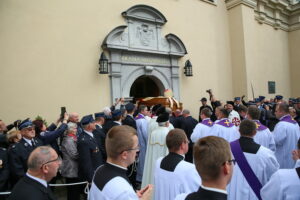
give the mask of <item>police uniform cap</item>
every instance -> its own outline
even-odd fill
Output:
[[[104,119],[105,115],[104,112],[98,112],[100,113],[96,113],[94,114],[95,118],[98,118],[103,117]]]
[[[18,129],[21,130],[25,128],[32,127],[33,127],[33,125],[32,121],[28,118],[24,120],[19,124]]]
[[[130,102],[125,105],[125,109],[128,111],[133,111],[135,107],[136,106],[132,103]]]
[[[122,115],[122,113],[120,109],[115,109],[117,110],[112,111],[112,117],[117,117],[121,115]]]
[[[234,100],[237,101],[242,99],[239,97],[235,97]]]
[[[259,98],[259,101],[263,101],[265,98],[265,96],[259,96],[258,100]]]
[[[89,125],[87,124],[91,123],[95,121],[92,115],[92,114],[88,115],[87,115],[82,118],[80,123],[83,125]]]
[[[284,99],[283,98],[283,96],[281,95],[276,95],[275,99],[280,100]]]
[[[161,122],[165,122],[169,121],[169,113],[165,112],[161,114],[160,114],[157,119],[156,122],[161,123]]]

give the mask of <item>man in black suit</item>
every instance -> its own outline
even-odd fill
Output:
[[[136,122],[133,116],[133,114],[135,111],[135,106],[134,104],[130,102],[131,103],[127,103],[125,106],[125,108],[127,112],[127,114],[125,118],[122,122],[122,125],[127,125],[133,127],[135,129],[137,129],[136,124]]]
[[[23,177],[27,170],[27,160],[30,154],[36,147],[41,146],[43,145],[42,141],[35,137],[35,130],[32,122],[28,119],[27,119],[20,123],[19,127],[18,127],[22,136],[22,139],[11,147],[8,152],[10,169],[11,173],[11,180],[13,186],[21,177]]]
[[[78,140],[77,146],[78,150],[79,157],[78,161],[79,165],[79,178],[83,181],[87,181],[91,183],[94,172],[98,167],[104,163],[104,161],[102,155],[100,151],[100,148],[92,132],[96,129],[96,127],[94,119],[92,115],[86,115],[88,116],[84,116],[81,120],[81,124],[83,128],[83,131]]]
[[[106,136],[103,129],[102,125],[104,124],[105,120],[105,116],[104,112],[98,112],[100,113],[95,113],[95,120],[96,128],[93,132],[93,134],[100,148],[101,153],[104,161],[106,160],[105,140]]]
[[[184,195],[180,195],[177,199],[196,200],[196,199],[207,200],[227,200],[226,186],[230,182],[235,162],[232,158],[230,147],[228,142],[224,139],[219,137],[213,136],[210,136],[199,139],[195,144],[194,147],[194,159],[196,168],[202,180],[202,184],[199,188],[197,192],[194,192],[188,195],[184,199]]]
[[[56,199],[49,187],[48,183],[52,178],[56,176],[58,169],[61,164],[61,160],[54,149],[48,146],[41,146],[33,150],[28,159],[28,169],[26,175],[21,179],[19,181],[15,186],[12,191],[10,196],[9,196],[8,200],[54,200]]]
[[[195,127],[198,123],[199,122],[190,115],[190,111],[186,109],[184,109],[182,113],[182,114],[184,118],[184,125],[183,130],[184,130],[189,141],[189,149],[185,157],[185,160],[191,163],[193,163],[193,146],[192,142],[190,138],[191,134],[192,134]]]

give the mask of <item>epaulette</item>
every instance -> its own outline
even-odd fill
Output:
[[[8,149],[1,147],[0,148],[1,150],[6,151]]]
[[[11,148],[15,148],[16,147],[15,143],[14,146],[13,144]]]

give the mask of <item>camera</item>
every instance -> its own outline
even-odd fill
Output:
[[[211,94],[212,90],[210,89],[206,90],[207,93]]]

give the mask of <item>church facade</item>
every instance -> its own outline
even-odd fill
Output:
[[[208,97],[206,89],[212,89],[217,98],[223,101],[244,95],[249,99],[261,95],[271,98],[280,93],[286,98],[300,96],[300,89],[297,80],[300,75],[300,3],[292,0],[217,0],[213,1],[205,0],[147,0],[139,1],[119,0],[101,1],[94,0],[87,2],[66,0],[68,1],[5,0],[0,3],[0,47],[1,72],[0,76],[2,120],[9,122],[18,118],[34,117],[40,115],[52,122],[59,114],[61,106],[65,106],[69,112],[75,111],[83,115],[101,111],[103,107],[111,105],[117,97],[133,97],[162,96],[166,89],[171,89],[175,98],[197,118],[201,97]],[[102,53],[108,58],[108,74],[99,74],[99,58]],[[185,67],[189,60],[192,66],[192,76],[188,76]]]

